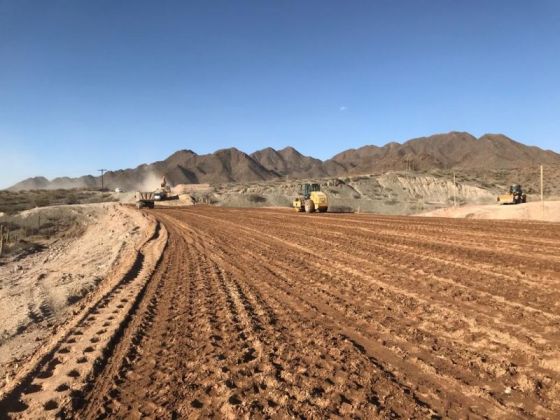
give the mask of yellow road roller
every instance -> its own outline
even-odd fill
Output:
[[[320,185],[315,183],[313,184],[304,184],[300,185],[300,193],[293,201],[293,208],[298,212],[304,212],[308,213],[319,212],[326,212],[328,209],[328,199],[325,193],[320,190]]]

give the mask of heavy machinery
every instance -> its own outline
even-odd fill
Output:
[[[138,209],[147,208],[153,208],[155,207],[154,198],[154,193],[152,192],[137,192],[136,195],[136,205]]]
[[[136,204],[139,209],[144,208],[155,208],[155,201],[160,201],[175,200],[179,199],[178,195],[171,195],[171,189],[166,180],[165,176],[164,176],[160,185],[154,192],[136,192]]]
[[[325,193],[320,191],[320,185],[315,183],[313,184],[304,184],[300,185],[300,195],[293,200],[293,206],[296,211],[301,212],[311,213],[316,211],[321,212],[326,212],[328,209],[328,199]]]
[[[178,195],[171,195],[171,189],[169,185],[167,183],[165,176],[163,176],[162,181],[159,188],[154,191],[154,200],[157,201],[174,200],[178,199]]]
[[[517,184],[510,185],[509,194],[503,194],[497,197],[497,201],[501,204],[515,204],[526,203],[527,199],[526,195],[523,191],[521,185]]]

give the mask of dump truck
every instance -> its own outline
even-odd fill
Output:
[[[509,193],[501,195],[497,197],[497,201],[501,204],[515,204],[526,203],[527,199],[526,195],[522,189],[521,185],[517,184],[510,185]]]
[[[164,176],[161,183],[159,188],[152,192],[136,192],[136,204],[138,208],[155,208],[155,201],[179,200],[179,195],[171,195],[171,189],[166,180],[165,176]]]
[[[315,183],[313,184],[304,184],[300,185],[300,191],[298,196],[294,199],[292,204],[294,209],[298,212],[302,212],[311,213],[316,211],[319,212],[326,212],[328,209],[328,199],[325,193],[320,190],[320,185]]]
[[[153,192],[137,192],[136,195],[136,205],[138,209],[147,208],[154,208],[155,205],[154,200],[155,200]]]

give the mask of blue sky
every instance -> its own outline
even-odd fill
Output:
[[[501,132],[525,143],[560,151],[560,1],[443,0],[348,0],[160,1],[0,0],[0,184],[3,188],[29,176],[74,176],[93,173],[99,168],[120,169],[165,158],[178,149],[191,149],[201,154],[233,146],[249,153],[268,146],[278,148],[291,145],[304,153],[325,159],[347,148],[396,141],[453,130],[466,131],[478,136],[488,132]]]

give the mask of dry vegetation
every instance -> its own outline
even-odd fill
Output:
[[[112,193],[74,189],[70,190],[60,189],[52,190],[8,191],[4,190],[0,191],[0,257],[13,256],[20,258],[30,253],[40,251],[55,236],[79,236],[82,231],[74,213],[63,210],[63,207],[60,211],[21,213],[31,209],[64,205],[99,203],[116,201]]]
[[[57,208],[56,210],[47,212],[43,211],[26,211],[19,214],[0,216],[0,265],[2,262],[2,257],[13,259],[20,259],[32,253],[43,250],[49,243],[56,239],[76,237],[80,236],[84,232],[85,226],[80,221],[75,213],[71,212],[64,208]]]
[[[40,190],[16,191],[0,190],[0,213],[12,214],[37,207],[42,207],[67,204],[83,204],[116,201],[112,193],[78,189],[58,189],[56,190]]]

